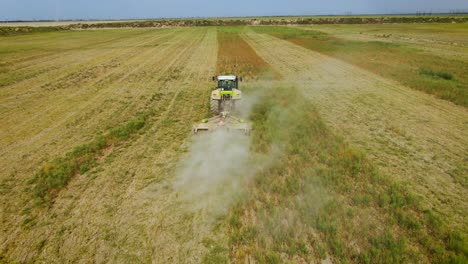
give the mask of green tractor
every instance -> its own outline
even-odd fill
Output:
[[[217,87],[212,91],[211,96],[210,109],[214,117],[207,119],[203,119],[200,123],[193,126],[193,133],[196,134],[201,131],[213,131],[218,129],[222,129],[240,131],[244,132],[244,134],[249,135],[251,128],[251,124],[243,120],[232,115],[237,107],[239,107],[239,102],[242,98],[242,93],[239,87],[239,83],[243,78],[233,75],[223,75],[221,76],[213,77],[213,81],[217,81]]]
[[[242,99],[242,93],[239,88],[239,81],[242,81],[242,78],[234,75],[220,75],[222,76],[213,77],[213,81],[217,81],[217,87],[212,91],[211,96],[210,110],[214,115],[218,115],[223,112],[232,113],[235,111],[236,103]]]

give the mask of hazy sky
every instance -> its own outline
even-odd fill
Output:
[[[455,10],[468,11],[468,0],[319,0],[287,0],[282,1],[274,0],[191,0],[94,0],[0,0],[0,20],[79,19],[114,19],[137,18],[190,17],[260,16],[281,15],[309,15],[332,14],[347,14],[396,13],[421,11],[426,12],[449,12]]]

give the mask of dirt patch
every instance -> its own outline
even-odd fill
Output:
[[[277,80],[281,78],[281,76],[278,72],[273,70],[263,59],[258,56],[255,52],[239,35],[243,28],[239,27],[235,27],[231,28],[227,27],[228,28],[220,28],[218,34],[218,41],[219,45],[218,54],[217,70],[216,71],[218,75],[225,74],[234,74],[245,77],[251,80],[259,79],[273,79]]]

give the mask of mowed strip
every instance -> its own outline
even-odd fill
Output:
[[[151,48],[149,55],[145,52],[129,60],[133,64],[121,65],[123,72],[117,73],[106,82],[107,86],[95,93],[86,95],[87,100],[81,101],[77,109],[67,114],[65,118],[77,117],[71,127],[64,122],[47,130],[24,146],[24,151],[20,148],[16,149],[31,158],[26,167],[18,167],[23,155],[12,151],[8,152],[3,161],[10,172],[6,171],[2,176],[8,178],[3,180],[8,185],[7,195],[21,197],[24,187],[24,183],[28,177],[32,177],[39,161],[44,159],[44,153],[46,158],[60,157],[72,148],[87,139],[91,138],[104,128],[114,126],[127,119],[133,118],[133,114],[159,104],[158,97],[164,96],[167,91],[155,92],[153,85],[160,79],[171,79],[174,75],[166,73],[170,69],[170,73],[179,69],[172,69],[171,61],[180,56],[175,54],[189,54],[191,45],[199,40],[200,31],[186,30],[165,44],[163,48]],[[1,199],[6,203],[2,207],[11,214],[17,211],[9,209],[21,207],[22,199],[9,200]],[[5,226],[16,226],[21,228],[21,222],[24,217],[5,214],[2,220],[6,222],[13,221],[17,224],[5,224]],[[53,145],[46,143],[55,138],[57,143]],[[1,237],[9,240],[13,238],[6,235]],[[138,78],[140,73],[144,73],[144,78]],[[125,102],[126,107],[121,108],[121,102]],[[15,185],[10,186],[11,181],[15,181]],[[117,88],[111,85],[119,84]],[[79,118],[83,113],[85,118]],[[94,114],[98,120],[94,120]]]
[[[468,141],[467,126],[468,114],[466,109],[397,84],[354,66],[268,35],[250,32],[243,36],[262,58],[287,76],[287,80],[296,84],[319,108],[321,114],[330,125],[348,140],[366,151],[372,161],[386,174],[408,183],[416,195],[420,196],[424,204],[442,216],[449,224],[463,227],[467,205],[466,175],[465,170]]]
[[[190,121],[200,119],[204,114],[206,98],[210,88],[208,76],[213,75],[216,61],[216,32],[208,29],[186,29],[183,45],[173,52],[174,56],[158,62],[169,70],[161,73],[146,88],[150,94],[159,94],[160,98],[154,106],[155,114],[141,135],[134,139],[127,147],[113,150],[110,158],[100,165],[99,169],[78,177],[70,185],[57,199],[54,206],[49,212],[58,216],[49,226],[38,225],[27,236],[20,239],[28,246],[11,249],[8,255],[14,259],[54,260],[58,261],[99,260],[111,259],[124,262],[133,261],[150,262],[152,258],[176,258],[185,251],[176,252],[177,248],[196,246],[183,239],[176,242],[178,236],[194,227],[189,223],[180,224],[176,221],[184,220],[183,213],[170,205],[177,205],[173,192],[165,187],[172,177],[169,173],[182,153],[183,144],[190,133]],[[42,239],[46,239],[47,243],[42,251],[31,250]],[[59,230],[62,225],[68,230],[66,236]],[[48,216],[38,218],[39,222],[47,221]],[[175,221],[166,222],[173,216]],[[164,247],[158,250],[157,243]],[[74,217],[66,217],[67,212]],[[28,249],[33,252],[27,256]],[[159,212],[164,207],[164,213]]]
[[[143,68],[153,61],[150,59],[162,56],[167,56],[173,51],[174,45],[168,45],[164,48],[154,47],[141,51],[137,44],[133,49],[134,54],[130,60],[125,56],[114,62],[118,66],[97,76],[92,82],[84,82],[82,86],[72,86],[60,91],[60,96],[51,92],[51,97],[45,96],[37,100],[38,109],[31,104],[30,118],[28,122],[16,122],[20,126],[5,127],[5,140],[11,140],[12,144],[8,145],[6,141],[2,148],[2,162],[5,168],[3,176],[11,175],[11,171],[16,171],[15,176],[32,174],[31,169],[38,166],[40,160],[52,158],[56,155],[64,154],[64,150],[72,148],[76,143],[91,139],[98,133],[103,132],[106,127],[111,127],[131,118],[132,114],[126,114],[122,112],[126,107],[133,107],[131,93],[126,95],[127,91],[134,91],[135,83],[122,82],[133,73]],[[15,116],[20,120],[25,118],[21,116],[21,111],[9,113],[8,119],[14,123]],[[177,37],[178,44],[182,42],[185,35]],[[156,39],[156,43],[163,43],[172,38],[166,38],[160,42]],[[113,118],[108,117],[117,112],[121,113]],[[98,112],[99,116],[91,117]],[[20,166],[21,160],[26,163]],[[133,109],[134,114],[139,109]],[[88,122],[95,125],[87,125]]]
[[[242,27],[218,27],[218,41],[219,45],[218,54],[218,60],[216,70],[217,75],[228,74],[232,74],[245,77],[250,80],[255,79],[280,79],[281,75],[270,67],[263,59],[259,57],[249,44],[248,45],[240,35],[240,33],[246,28]]]
[[[5,126],[1,132],[2,138],[1,145],[2,149],[12,143],[16,143],[45,128],[39,123],[44,122],[46,127],[54,121],[53,116],[59,117],[65,113],[63,105],[65,101],[72,112],[73,105],[81,103],[79,95],[88,94],[92,90],[95,94],[102,87],[112,74],[119,74],[119,68],[132,61],[139,54],[151,53],[151,49],[143,46],[149,44],[156,46],[168,39],[173,33],[154,34],[154,31],[150,39],[144,38],[119,43],[124,48],[109,48],[110,52],[104,49],[90,57],[84,62],[75,67],[65,67],[55,75],[39,77],[34,81],[12,88],[14,95],[3,99],[1,103],[2,111],[2,122]],[[79,58],[81,54],[77,52],[75,56]]]
[[[97,37],[93,32],[79,31],[68,31],[25,36],[20,36],[3,38],[0,47],[2,64],[0,66],[0,85],[4,86],[29,79],[56,69],[78,63],[89,54],[95,52],[98,48],[102,52],[111,47],[111,43],[117,44],[130,39],[135,38],[139,39],[142,35],[150,33],[150,30],[135,30],[131,31],[107,31]],[[73,56],[78,50],[82,55],[82,57]],[[37,38],[38,35],[43,38]]]
[[[32,155],[38,151],[42,153],[47,150],[48,154],[53,157],[53,153],[60,153],[61,148],[73,148],[72,142],[80,142],[84,139],[92,137],[98,132],[108,127],[114,126],[132,117],[138,110],[131,102],[135,100],[137,102],[152,99],[147,97],[140,98],[138,87],[145,85],[148,78],[156,78],[158,75],[147,75],[145,79],[136,82],[129,79],[132,75],[145,67],[151,67],[151,63],[160,62],[160,58],[166,58],[179,46],[170,44],[163,48],[153,48],[131,59],[112,72],[106,74],[98,79],[103,83],[85,84],[81,89],[77,89],[71,94],[65,94],[55,104],[52,99],[49,109],[43,110],[45,117],[38,116],[33,122],[23,124],[30,127],[23,129],[27,130],[37,128],[36,132],[22,140],[16,140],[14,144],[3,149],[5,160],[21,158],[25,154],[37,161],[42,155]],[[182,34],[177,39],[176,43],[182,44],[185,39],[186,35]],[[19,139],[25,136],[11,133]],[[57,143],[53,145],[46,144],[52,140]],[[14,167],[15,162],[4,162]],[[134,108],[132,112],[125,111],[126,108]],[[165,68],[156,67],[156,72]],[[29,165],[37,163],[30,160]],[[146,57],[147,53],[152,56]]]
[[[3,141],[2,145],[7,146],[12,143],[18,144],[20,140],[28,139],[30,135],[37,135],[37,133],[46,128],[50,128],[50,124],[56,125],[54,118],[61,118],[65,114],[76,111],[75,106],[80,104],[83,97],[94,100],[96,96],[104,91],[108,91],[112,84],[118,83],[119,79],[123,79],[131,73],[134,68],[140,67],[140,61],[145,55],[150,54],[155,50],[162,51],[166,49],[158,49],[158,45],[170,39],[172,35],[164,35],[155,34],[156,36],[149,40],[143,41],[144,40],[134,42],[130,47],[126,46],[132,43],[126,43],[124,48],[113,52],[111,56],[99,57],[98,59],[89,61],[78,68],[64,70],[63,76],[56,80],[47,80],[43,83],[32,84],[27,86],[29,91],[25,96],[19,96],[1,104],[5,107],[2,117],[2,123],[5,124],[5,130],[1,133]],[[145,45],[148,43],[152,43],[154,47],[150,48],[145,48],[140,45]],[[23,109],[27,111],[20,111]]]
[[[128,58],[134,56],[135,47],[145,48],[149,43],[155,43],[159,39],[167,38],[174,31],[157,31],[161,34],[154,35],[154,30],[136,36],[129,34],[122,33],[126,38],[119,38],[119,41],[97,44],[96,46],[88,47],[83,50],[78,49],[72,50],[52,60],[53,68],[47,69],[40,69],[45,66],[38,63],[32,63],[36,67],[43,73],[26,78],[20,79],[15,83],[2,88],[0,102],[7,103],[13,100],[21,99],[36,96],[45,89],[51,90],[55,90],[59,88],[65,88],[66,82],[70,82],[80,77],[89,77],[86,79],[92,79],[96,74],[92,70],[96,68],[99,70],[109,68],[109,64],[116,65],[121,58]],[[79,76],[84,74],[88,76]]]

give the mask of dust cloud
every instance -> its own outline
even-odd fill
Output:
[[[255,174],[256,168],[252,162],[252,155],[250,151],[251,138],[239,132],[233,132],[222,129],[196,136],[188,156],[182,160],[177,175],[175,186],[183,198],[190,202],[195,210],[206,209],[216,215],[222,214],[228,209],[232,202],[242,195],[244,185]]]
[[[215,217],[225,214],[232,204],[244,196],[248,182],[252,179],[259,169],[263,168],[268,164],[267,159],[272,159],[259,156],[251,150],[252,138],[239,131],[230,131],[223,129],[219,129],[211,132],[202,132],[193,136],[189,153],[179,162],[174,187],[178,192],[180,197],[194,210],[203,210],[207,213]],[[256,101],[256,96],[249,94],[249,96],[244,98],[240,104],[236,105],[236,110],[234,114],[237,118],[247,119],[251,112],[252,107]]]

